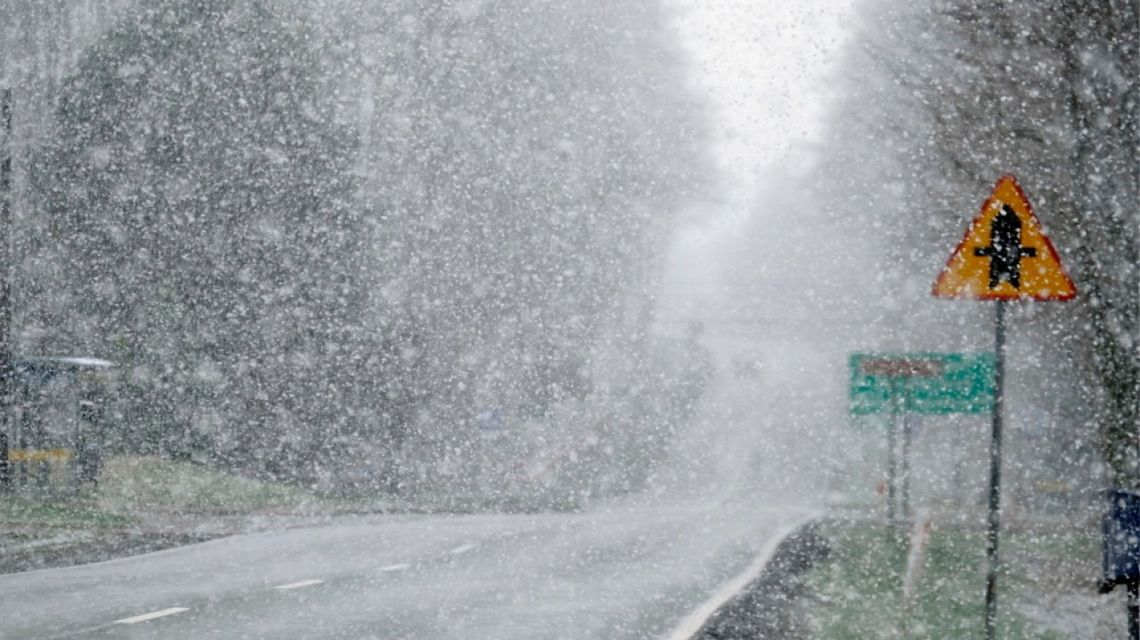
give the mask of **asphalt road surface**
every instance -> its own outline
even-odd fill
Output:
[[[674,638],[683,622],[751,564],[774,539],[807,514],[784,510],[768,511],[737,501],[670,507],[612,505],[585,513],[352,518],[327,526],[236,536],[156,553],[83,566],[0,576],[0,638],[360,638],[411,639]]]

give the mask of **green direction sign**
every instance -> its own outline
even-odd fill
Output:
[[[852,353],[849,359],[850,381],[850,410],[853,415],[905,412],[924,414],[941,414],[962,413],[977,414],[991,412],[994,400],[995,359],[993,353],[952,353],[919,352],[915,353]]]

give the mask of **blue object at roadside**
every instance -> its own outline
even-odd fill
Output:
[[[1118,585],[1140,581],[1140,493],[1121,489],[1108,489],[1107,494],[1108,503],[1103,522],[1103,562],[1104,578],[1100,588],[1102,592],[1109,592]]]

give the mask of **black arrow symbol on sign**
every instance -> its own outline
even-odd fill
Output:
[[[991,245],[987,247],[975,247],[974,256],[991,258],[989,287],[994,290],[1002,280],[1007,281],[1016,289],[1020,289],[1020,260],[1024,257],[1036,257],[1036,248],[1021,246],[1022,221],[1008,204],[1003,204],[1001,212],[994,218],[991,227]]]

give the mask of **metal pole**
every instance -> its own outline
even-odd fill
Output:
[[[8,434],[11,423],[11,393],[13,372],[10,339],[10,325],[11,315],[9,294],[10,290],[11,262],[10,248],[11,210],[12,134],[12,88],[4,88],[0,97],[0,127],[3,131],[3,152],[0,158],[0,433]],[[3,462],[7,467],[7,458]]]
[[[902,483],[901,497],[902,503],[902,516],[905,521],[909,522],[911,512],[910,507],[911,442],[912,438],[911,423],[908,418],[904,401],[904,406],[900,417],[902,425],[902,471],[901,475]]]
[[[1130,580],[1127,584],[1127,589],[1128,595],[1127,600],[1128,618],[1129,638],[1132,640],[1140,640],[1140,581]]]
[[[898,415],[897,392],[896,378],[892,377],[891,384],[892,404],[887,433],[888,462],[887,469],[887,514],[888,522],[893,524],[895,520],[896,490],[896,432]]]
[[[0,490],[10,489],[11,485],[11,479],[10,468],[8,460],[9,452],[9,442],[7,434],[0,430]]]
[[[1005,313],[1006,301],[997,299],[995,310],[995,367],[993,415],[991,441],[991,456],[990,485],[988,506],[987,553],[988,566],[985,599],[985,640],[994,640],[996,631],[996,594],[995,589],[999,563],[998,549],[1000,525],[1000,487],[1002,456],[1002,417],[1004,397],[1005,329]]]

